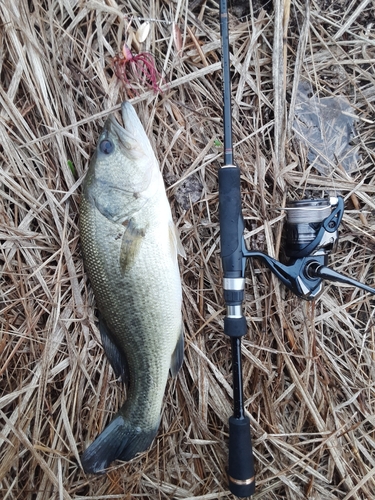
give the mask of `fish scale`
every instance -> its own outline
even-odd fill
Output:
[[[160,170],[145,132],[132,106],[124,102],[122,110],[124,128],[111,116],[106,123],[84,182],[80,213],[80,229],[84,260],[99,310],[106,326],[101,333],[108,357],[115,369],[126,361],[129,383],[126,401],[110,424],[88,448],[81,459],[85,471],[94,473],[104,470],[114,459],[128,460],[149,447],[158,430],[163,398],[169,370],[175,375],[182,364],[183,350],[181,306],[182,295],[177,253],[183,253],[172,218]]]

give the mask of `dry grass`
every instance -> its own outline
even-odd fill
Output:
[[[1,292],[0,497],[5,500],[96,499],[231,499],[225,483],[227,421],[231,411],[231,378],[228,342],[224,336],[219,245],[217,175],[223,153],[215,140],[222,138],[220,48],[217,2],[209,0],[199,2],[127,0],[52,0],[37,2],[0,0],[0,276]],[[335,268],[371,284],[374,279],[374,82],[375,45],[373,2],[368,0],[304,1],[275,0],[273,9],[260,10],[256,1],[247,17],[231,17],[235,156],[242,169],[243,205],[249,246],[279,256],[283,220],[279,208],[289,199],[338,190],[347,200],[339,250],[331,259]],[[147,91],[134,100],[158,155],[187,255],[182,267],[187,357],[178,379],[168,384],[160,432],[151,449],[128,464],[116,464],[106,476],[86,477],[77,464],[80,453],[111,418],[125,396],[103,353],[95,323],[94,301],[83,270],[77,226],[80,186],[106,113],[121,102],[125,94],[111,71],[111,58],[119,52],[126,24],[124,14],[156,19],[144,47],[156,56],[169,84],[159,97]],[[347,287],[328,285],[316,304],[307,304],[290,295],[260,264],[253,264],[247,276],[246,314],[250,331],[243,343],[246,408],[252,416],[258,499],[369,499],[375,496],[375,337],[373,301],[367,293]],[[324,177],[308,164],[305,150],[294,139],[292,126],[298,80],[308,80],[322,96],[345,95],[356,109],[361,160],[356,171],[348,174],[338,167]],[[181,185],[188,176],[195,176],[203,186],[201,198],[189,208],[180,205]],[[172,20],[178,22],[184,44],[180,55],[173,41]]]

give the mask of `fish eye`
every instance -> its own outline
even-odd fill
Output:
[[[112,153],[114,149],[114,145],[113,142],[107,139],[105,139],[101,141],[99,147],[100,151],[105,154],[110,154]]]

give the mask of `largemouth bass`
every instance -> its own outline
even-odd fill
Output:
[[[181,307],[182,295],[177,253],[184,254],[171,214],[161,173],[150,143],[131,103],[122,103],[122,127],[112,114],[106,122],[83,184],[83,193],[80,210],[80,230],[85,267],[88,273],[100,314],[99,327],[105,352],[117,375],[128,381],[127,399],[113,420],[87,449],[81,459],[84,470],[89,473],[102,472],[114,459],[129,460],[149,447],[158,430],[163,399],[169,370],[175,376],[183,361],[183,343]]]

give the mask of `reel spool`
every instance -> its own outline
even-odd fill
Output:
[[[338,240],[338,228],[342,218],[344,210],[342,198],[332,198],[328,199],[310,199],[297,201],[289,203],[285,210],[287,211],[286,222],[286,241],[285,252],[288,257],[293,258],[298,258],[305,257],[309,255],[317,255],[328,254],[336,249]]]

